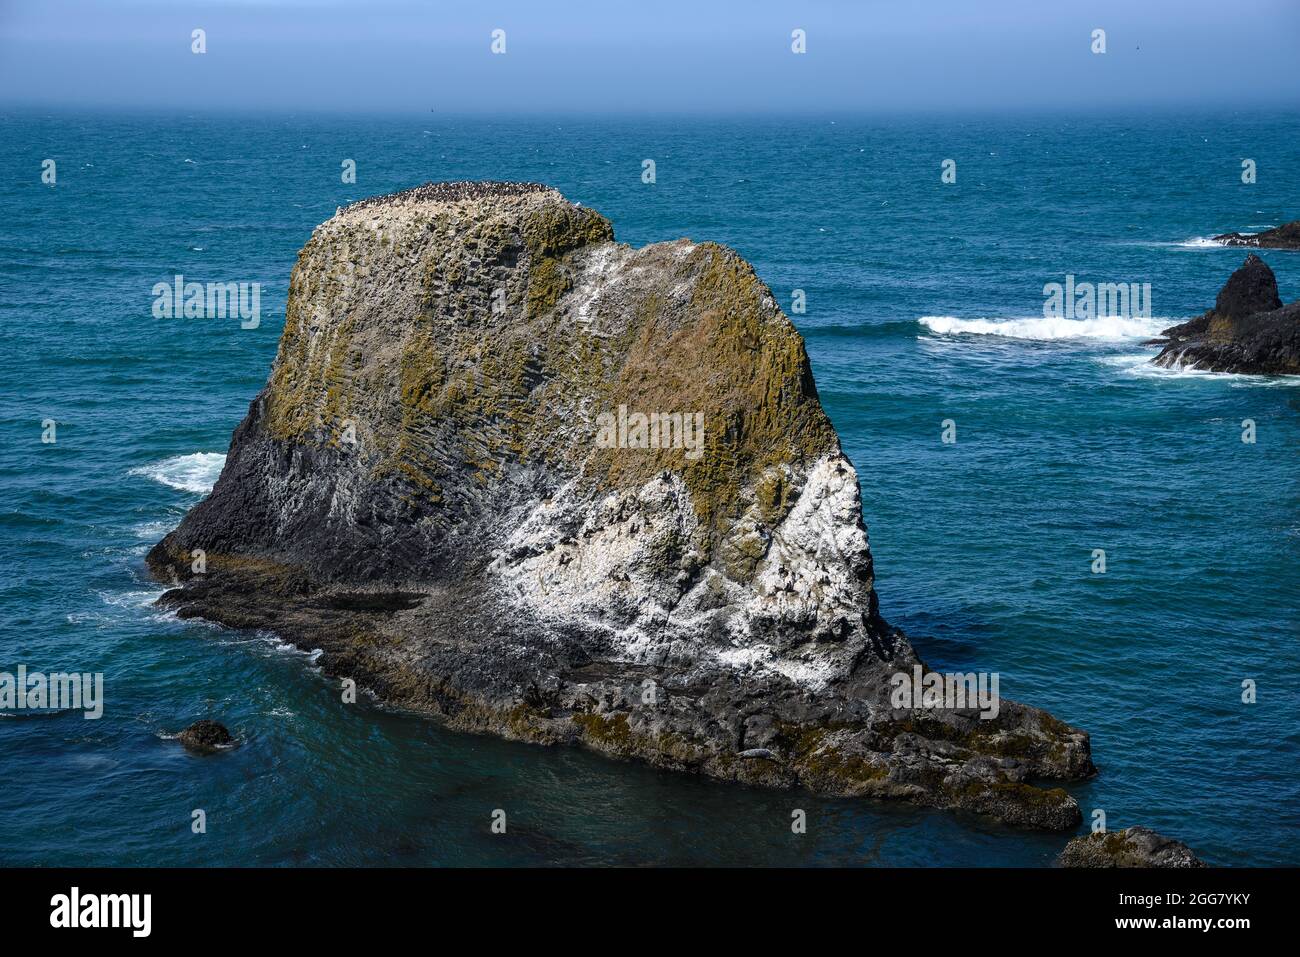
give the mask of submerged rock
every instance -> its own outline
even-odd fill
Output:
[[[453,727],[542,743],[567,743],[723,779],[968,809],[1026,825],[1069,829],[1082,817],[1066,791],[1034,787],[1034,779],[1074,780],[1093,774],[1088,735],[1036,709],[1003,700],[993,720],[980,720],[978,706],[910,710],[891,705],[890,677],[920,664],[907,639],[880,618],[856,472],[820,404],[802,339],[747,262],[722,245],[677,240],[636,249],[615,242],[609,221],[537,183],[436,184],[351,205],[315,230],[291,276],[285,327],[269,381],[234,434],[226,465],[212,492],[148,556],[157,575],[185,580],[161,599],[185,616],[272,630],[305,649],[319,648],[326,673],[354,678],[386,701],[432,714]],[[207,554],[206,574],[192,574],[190,552]]]
[[[1293,250],[1300,249],[1300,219],[1256,234],[1246,234],[1235,232],[1213,237],[1214,241],[1230,246],[1287,249]]]
[[[197,751],[212,751],[232,743],[233,739],[227,728],[218,722],[207,719],[202,719],[195,722],[180,733],[177,739],[187,748]]]
[[[1241,267],[1234,272],[1217,296],[1215,306],[1197,318],[1165,330],[1152,344],[1164,345],[1163,349],[1152,361],[1157,365],[1170,368],[1191,367],[1204,371],[1256,374],[1300,374],[1300,300],[1284,306],[1279,296],[1275,277],[1269,266],[1255,254],[1250,254]]]
[[[1058,866],[1074,868],[1201,868],[1206,866],[1185,844],[1163,836],[1152,830],[1138,825],[1116,832],[1100,832],[1074,838],[1067,845],[1057,859]]]

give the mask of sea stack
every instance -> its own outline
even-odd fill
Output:
[[[1219,292],[1214,307],[1193,320],[1165,330],[1153,343],[1165,347],[1152,361],[1157,365],[1171,368],[1192,367],[1202,371],[1270,375],[1300,374],[1300,300],[1284,306],[1279,296],[1276,279],[1270,267],[1255,254],[1250,254]]]
[[[748,263],[727,247],[682,239],[635,249],[615,242],[609,221],[540,184],[440,183],[352,204],[315,230],[292,272],[284,330],[269,380],[236,430],[216,488],[148,556],[157,575],[184,581],[161,599],[181,613],[240,627],[271,629],[303,649],[319,649],[326,673],[353,678],[387,702],[428,713],[454,728],[549,744],[564,743],[728,780],[973,810],[1008,822],[1066,830],[1082,819],[1076,801],[1061,789],[1036,787],[1041,780],[1077,780],[1093,774],[1088,735],[1039,710],[1003,699],[994,718],[981,719],[979,707],[894,707],[891,677],[923,668],[907,639],[880,619],[856,472],[821,406],[802,339]],[[207,556],[203,575],[192,571],[197,549]]]

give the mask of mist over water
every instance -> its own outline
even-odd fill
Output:
[[[104,672],[105,717],[87,722],[79,713],[0,715],[0,864],[638,864],[1047,865],[1069,836],[1015,830],[967,815],[724,785],[589,755],[458,734],[366,701],[347,707],[311,660],[268,635],[180,621],[152,605],[165,587],[147,577],[142,556],[215,482],[231,433],[264,383],[278,341],[293,258],[315,227],[345,202],[434,180],[491,178],[545,181],[610,218],[619,241],[720,240],[747,256],[788,312],[794,288],[806,291],[808,311],[791,317],[805,336],[821,398],[859,472],[883,613],[937,670],[999,672],[1003,696],[1035,704],[1091,732],[1099,778],[1071,788],[1086,816],[1102,807],[1111,830],[1141,823],[1184,841],[1212,864],[1300,864],[1295,772],[1300,752],[1296,597],[1300,592],[1300,394],[1295,381],[1152,368],[1150,334],[1204,310],[1246,252],[1209,245],[1206,236],[1279,224],[1300,214],[1297,116],[1244,113],[984,119],[649,120],[199,117],[12,112],[0,115],[0,442],[0,668]],[[261,325],[244,330],[237,319],[153,319],[151,288],[179,273],[197,282],[261,282]],[[1070,274],[1091,282],[1151,283],[1152,319],[1044,319],[1044,285]],[[223,720],[241,746],[212,758],[188,755],[168,737],[201,716]],[[1300,297],[1300,253],[1264,251],[1286,301]],[[58,186],[42,186],[36,156],[58,160]],[[490,834],[492,809],[508,810],[508,836]],[[790,834],[791,809],[808,811],[808,834]],[[1258,183],[1240,183],[1242,157],[1258,161]],[[1244,678],[1258,682],[1258,704],[1240,704]],[[340,163],[356,159],[357,185],[340,183]],[[957,183],[940,183],[942,159],[957,160]],[[208,834],[190,833],[194,808],[207,811]],[[1093,549],[1107,550],[1107,574],[1090,573]],[[656,159],[657,184],[641,183],[642,159]],[[57,444],[40,443],[45,418],[58,421]],[[957,444],[940,442],[942,420],[956,422]],[[1246,418],[1257,423],[1257,443],[1240,441]]]

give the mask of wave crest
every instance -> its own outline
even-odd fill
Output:
[[[226,455],[219,453],[194,453],[169,458],[130,470],[130,474],[143,476],[173,488],[197,494],[206,494],[211,491],[225,463]]]
[[[1080,338],[1110,340],[1149,338],[1177,321],[1165,318],[1136,318],[1117,316],[1108,316],[1089,319],[1073,319],[1040,317],[1000,319],[964,319],[948,316],[924,316],[917,321],[931,332],[941,335],[992,335],[1015,339],[1046,341]]]

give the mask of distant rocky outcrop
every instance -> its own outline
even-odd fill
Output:
[[[1300,249],[1300,219],[1286,224],[1254,234],[1234,232],[1215,236],[1213,240],[1224,245],[1263,248],[1270,248],[1294,250]]]
[[[1073,868],[1201,868],[1206,866],[1185,844],[1163,836],[1146,827],[1135,826],[1120,831],[1092,833],[1072,839],[1056,860],[1059,866]]]
[[[678,240],[635,249],[614,242],[610,222],[541,185],[521,183],[443,183],[352,204],[315,230],[292,272],[284,331],[269,380],[235,433],[215,489],[148,556],[156,575],[184,580],[161,600],[185,616],[274,631],[305,649],[319,649],[326,673],[354,678],[385,701],[431,714],[455,728],[544,743],[565,743],[722,779],[971,810],[1019,824],[1066,830],[1081,820],[1078,803],[1062,789],[1035,786],[1042,779],[1075,780],[1093,774],[1088,735],[1037,709],[1006,700],[988,721],[974,704],[946,708],[894,707],[890,677],[922,665],[905,636],[880,619],[857,476],[821,406],[802,339],[748,263],[723,245]],[[206,573],[191,571],[195,549],[206,552]]]
[[[189,726],[178,735],[178,740],[188,749],[201,752],[209,752],[230,745],[234,740],[226,727],[218,722],[208,719],[200,719]]]
[[[1300,300],[1284,306],[1279,296],[1275,277],[1269,266],[1255,254],[1250,254],[1241,267],[1234,272],[1217,296],[1215,306],[1197,318],[1165,330],[1151,344],[1163,345],[1163,350],[1151,361],[1163,367],[1192,367],[1204,371],[1270,375],[1300,374]]]

